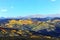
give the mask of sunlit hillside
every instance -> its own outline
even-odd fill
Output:
[[[24,19],[24,20],[23,19],[1,19],[0,21],[2,22],[0,23],[0,34],[1,36],[0,37],[8,37],[9,35],[10,37],[21,36],[21,37],[29,37],[29,38],[40,38],[43,37],[43,38],[48,38],[48,39],[51,39],[51,38],[59,38],[60,37],[60,19],[57,18],[57,19],[53,18],[53,19],[47,19],[47,20],[41,21],[43,19],[39,20],[36,18],[33,19],[33,18],[30,18],[30,19]],[[40,19],[40,18],[39,18]],[[44,19],[44,18],[43,18]],[[53,20],[54,19],[54,20]]]

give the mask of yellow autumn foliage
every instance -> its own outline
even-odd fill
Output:
[[[25,25],[34,23],[30,20],[17,20],[19,21],[15,20],[10,20],[9,23],[11,25],[17,24],[21,25],[25,24]]]
[[[28,24],[32,24],[32,21],[30,20],[21,20],[17,21],[17,24],[23,25],[23,24],[27,25]]]
[[[11,32],[16,32],[16,30],[11,30]]]
[[[32,35],[31,38],[40,38],[40,36]]]
[[[19,25],[23,25],[23,22],[22,24],[23,20],[18,20],[17,23]]]
[[[50,36],[44,36],[44,38],[52,39],[51,38]]]
[[[18,22],[15,20],[11,20],[10,19],[9,24],[16,24]]]
[[[19,34],[23,34],[23,32],[24,31],[20,30],[16,32]]]
[[[28,25],[26,24],[32,24],[32,21],[30,20],[25,20],[21,23]]]
[[[7,24],[4,25],[9,28],[13,28],[12,24],[7,23]]]
[[[3,34],[7,33],[7,31],[3,29],[2,28],[2,32],[1,30],[2,34]]]

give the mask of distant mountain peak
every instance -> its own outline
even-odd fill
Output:
[[[26,16],[28,18],[44,18],[46,16],[43,15],[38,14],[34,15]]]
[[[60,13],[58,14],[50,14],[46,16],[49,17],[54,17],[52,18],[56,17],[60,17]]]

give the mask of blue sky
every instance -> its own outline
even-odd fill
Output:
[[[52,14],[58,14],[56,13],[60,14],[60,0],[0,0],[0,17],[11,17],[9,16],[13,17],[16,16],[14,17],[21,16],[25,16],[39,14],[45,15]]]

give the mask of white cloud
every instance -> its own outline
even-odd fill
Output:
[[[7,12],[9,10],[5,9],[0,9],[1,12]]]
[[[50,1],[55,2],[57,0],[52,0]]]

